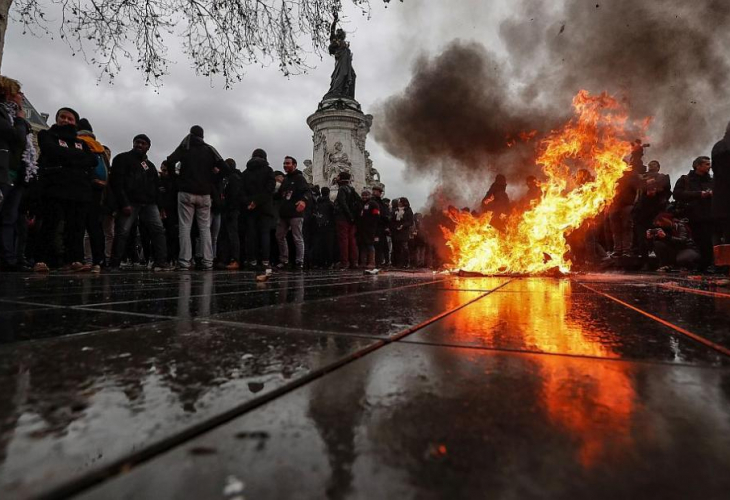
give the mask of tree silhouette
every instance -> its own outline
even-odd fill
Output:
[[[23,26],[23,32],[52,36],[55,24],[60,37],[70,46],[74,55],[78,54],[112,80],[119,71],[123,59],[129,59],[144,74],[146,83],[159,84],[172,61],[168,57],[168,45],[171,39],[178,38],[196,73],[206,76],[220,76],[228,87],[242,78],[246,67],[253,64],[266,65],[276,63],[284,75],[297,74],[308,70],[304,54],[312,52],[319,56],[329,43],[330,24],[335,14],[342,11],[342,0],[0,0],[0,64],[9,14]],[[368,12],[369,0],[348,0],[364,13]],[[60,17],[52,21],[50,12]]]

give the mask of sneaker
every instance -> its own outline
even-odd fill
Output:
[[[187,272],[191,270],[191,267],[189,266],[178,265],[180,266],[176,269],[181,272]]]
[[[44,263],[42,262],[38,262],[36,263],[35,263],[32,269],[33,272],[49,272],[50,270],[48,266]]]
[[[288,268],[288,262],[280,262],[280,263],[276,265],[276,269],[279,270],[284,270],[287,266]]]
[[[94,274],[99,274],[101,271],[101,266],[99,265],[92,265],[90,269],[90,272]]]
[[[240,264],[235,260],[232,261],[226,266],[225,267],[226,270],[239,270],[240,268]]]
[[[267,276],[271,276],[273,273],[272,267],[268,266],[264,268],[264,275]]]
[[[153,272],[168,272],[173,270],[174,268],[165,262],[164,264],[155,264],[153,268]]]
[[[90,266],[89,264],[87,268],[86,266],[88,265],[77,262],[73,262],[68,266],[64,266],[64,269],[75,272],[81,272],[90,270]]]

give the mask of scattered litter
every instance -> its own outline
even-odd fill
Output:
[[[81,349],[82,353],[84,351],[92,351],[93,349],[93,348],[86,346]]]
[[[376,269],[372,269],[366,270],[365,269],[364,274],[369,275],[376,275],[380,273],[380,269],[374,268]]]
[[[236,477],[230,474],[226,479],[226,484],[223,490],[223,495],[228,496],[237,495],[243,492],[245,486],[244,482],[240,480]]]

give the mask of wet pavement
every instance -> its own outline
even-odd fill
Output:
[[[727,498],[730,482],[730,416],[730,293],[680,276],[577,275],[570,278],[461,278],[423,273],[391,273],[369,277],[356,272],[279,274],[263,284],[244,272],[160,274],[133,272],[101,275],[0,276],[0,498],[222,498],[614,498]]]

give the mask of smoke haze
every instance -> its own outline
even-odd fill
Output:
[[[646,139],[653,143],[644,160],[657,158],[673,176],[688,169],[692,158],[708,152],[707,147],[721,137],[730,114],[730,3],[714,0],[692,3],[681,0],[614,0],[610,2],[571,0],[551,6],[539,0],[524,0],[515,3],[511,15],[500,24],[499,35],[505,49],[498,54],[475,42],[453,41],[437,56],[422,55],[413,66],[412,79],[402,92],[387,99],[379,111],[375,132],[376,138],[390,154],[407,162],[409,172],[440,176],[442,196],[473,202],[474,179],[484,188],[497,172],[505,173],[511,183],[519,182],[529,173],[535,173],[534,149],[537,139],[569,117],[571,98],[582,88],[596,94],[605,90],[625,100],[633,118],[655,117]],[[538,138],[526,142],[519,139],[509,148],[520,132],[538,130]],[[472,1],[475,10],[484,3]]]

